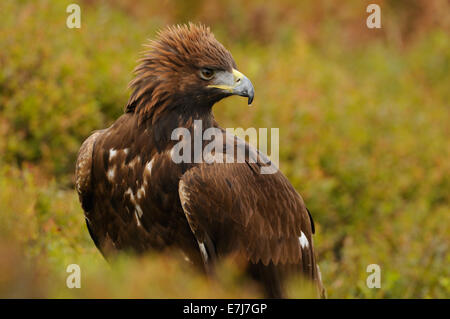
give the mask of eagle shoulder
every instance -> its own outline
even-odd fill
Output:
[[[77,192],[79,196],[84,209],[86,210],[86,199],[87,195],[91,193],[92,162],[94,146],[98,138],[103,134],[104,130],[99,130],[101,131],[96,131],[85,140],[82,145],[79,151],[76,163],[75,176],[75,187]]]

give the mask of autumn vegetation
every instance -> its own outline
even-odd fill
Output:
[[[233,97],[220,102],[214,109],[216,118],[223,127],[280,128],[280,168],[303,197],[316,222],[315,243],[325,286],[330,298],[450,298],[450,104],[450,23],[448,2],[439,0],[391,1],[370,1],[380,4],[382,12],[382,29],[368,29],[365,24],[367,1],[252,1],[178,1],[76,1],[81,7],[82,29],[67,29],[66,24],[66,6],[74,1],[39,0],[35,1],[2,0],[0,26],[0,297],[89,298],[233,298],[252,298],[261,296],[253,284],[228,259],[219,265],[219,280],[206,280],[192,269],[178,254],[137,256],[122,255],[108,265],[94,246],[85,227],[83,213],[73,186],[74,161],[81,142],[94,130],[108,126],[122,113],[130,92],[127,87],[143,44],[163,26],[191,21],[208,24],[217,37],[232,53],[240,68],[253,82],[256,92],[254,104],[249,108],[243,99]],[[82,269],[82,288],[73,290],[66,287],[66,266],[77,263]],[[368,264],[381,265],[381,289],[369,289],[366,285]],[[290,284],[294,297],[311,297],[311,291],[300,280]]]

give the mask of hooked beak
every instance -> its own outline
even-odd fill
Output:
[[[250,80],[243,74],[237,70],[233,69],[232,73],[232,77],[228,76],[222,79],[219,78],[217,84],[209,85],[207,87],[217,88],[225,91],[233,95],[237,95],[245,97],[248,97],[248,104],[250,105],[254,98],[254,88]]]

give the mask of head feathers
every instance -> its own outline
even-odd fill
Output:
[[[209,27],[202,25],[196,25],[191,23],[188,25],[179,25],[166,28],[158,33],[158,40],[149,42],[150,51],[146,57],[155,59],[177,65],[181,64],[188,65],[195,67],[213,67],[225,70],[231,71],[231,68],[235,67],[235,63],[229,51],[219,42],[215,38]]]
[[[183,99],[197,85],[197,70],[206,67],[230,71],[232,68],[236,68],[236,64],[230,52],[219,42],[215,38],[209,27],[189,23],[189,25],[180,25],[164,29],[159,32],[156,40],[151,40],[146,46],[148,50],[144,54],[134,72],[136,76],[128,85],[133,91],[127,104],[126,111],[138,113],[142,120],[152,118],[152,123],[157,119],[157,115],[169,106],[174,99]]]

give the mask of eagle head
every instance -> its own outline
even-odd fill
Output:
[[[132,93],[127,105],[127,112],[134,112],[139,114],[142,119],[151,118],[155,121],[157,116],[165,111],[175,109],[179,112],[192,112],[194,107],[197,111],[204,109],[210,109],[217,102],[226,96],[237,95],[247,97],[249,105],[254,99],[254,89],[250,80],[238,70],[235,62],[231,54],[221,43],[217,41],[208,27],[191,23],[187,25],[169,27],[159,32],[157,38],[146,45],[147,49],[135,70],[135,78],[131,81],[130,86]]]

